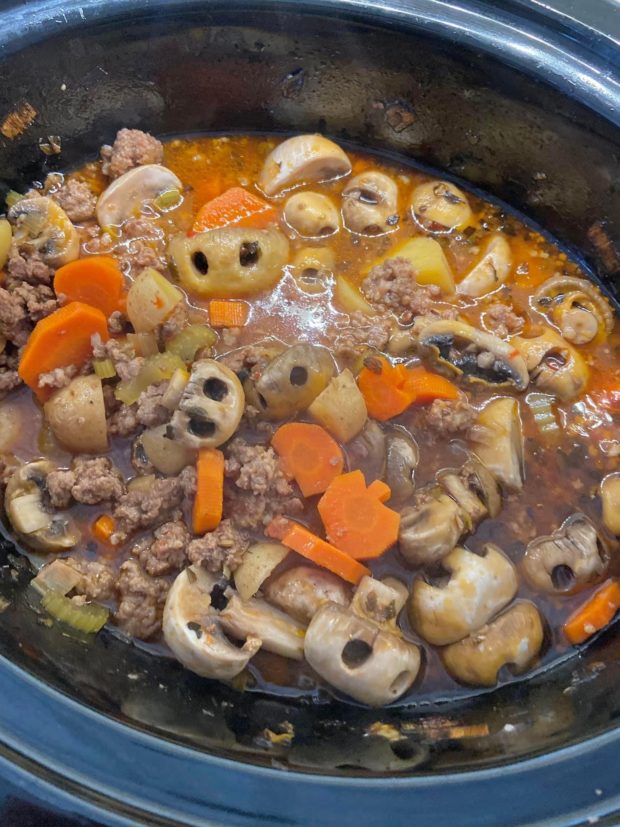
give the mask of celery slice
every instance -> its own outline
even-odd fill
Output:
[[[193,361],[198,350],[206,347],[210,347],[214,345],[217,339],[217,334],[207,325],[195,324],[187,327],[176,334],[167,342],[166,347],[167,351],[180,357],[183,361],[188,363]]]
[[[58,592],[50,591],[42,595],[41,604],[47,613],[57,620],[79,631],[90,634],[97,632],[106,624],[109,614],[108,609],[96,603],[89,603],[79,604]]]

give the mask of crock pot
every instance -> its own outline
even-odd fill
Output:
[[[412,0],[197,1],[193,0],[46,0],[24,4],[4,3],[0,12],[0,187],[19,188],[49,172],[82,162],[121,126],[145,128],[161,136],[199,131],[324,132],[341,141],[399,154],[462,180],[507,203],[554,234],[617,298],[620,263],[612,242],[620,226],[620,14],[614,0],[540,2]],[[612,627],[585,650],[533,677],[475,697],[466,691],[438,700],[420,695],[413,704],[377,711],[338,703],[322,692],[314,698],[239,693],[188,674],[171,660],[156,657],[106,631],[88,642],[43,625],[28,605],[29,567],[5,539],[2,543],[0,645],[0,776],[24,797],[46,808],[108,824],[356,825],[361,824],[472,825],[613,824],[620,814],[619,731],[615,723],[620,711],[620,642]],[[40,151],[50,136],[61,136],[62,153],[49,156]],[[13,112],[21,113],[17,134],[5,124]]]

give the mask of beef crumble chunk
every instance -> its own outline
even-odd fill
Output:
[[[150,267],[162,272],[166,271],[165,246],[165,240],[163,232],[153,221],[147,218],[135,218],[127,221],[123,227],[123,241],[115,251],[123,271],[128,273],[137,272]]]
[[[185,498],[193,496],[196,484],[196,468],[187,466],[178,476],[155,480],[147,490],[139,489],[131,490],[121,496],[114,509],[113,516],[117,528],[112,537],[112,543],[117,544],[124,541],[128,535],[140,529],[150,528],[163,522],[174,512],[179,509]]]
[[[49,286],[52,280],[53,270],[43,260],[38,253],[33,251],[19,250],[15,244],[12,244],[7,267],[7,286],[11,286],[24,282],[34,285],[43,284]]]
[[[248,345],[232,351],[222,356],[220,361],[236,373],[246,371],[252,379],[258,378],[264,369],[275,356],[274,347],[268,343],[260,344]]]
[[[242,528],[257,528],[267,524],[276,516],[284,513],[290,515],[297,514],[303,511],[303,503],[297,495],[296,490],[283,473],[277,456],[272,448],[261,445],[251,445],[241,438],[236,438],[226,448],[225,475],[230,484],[226,486],[227,513],[231,514],[236,525]]]
[[[162,622],[163,608],[170,585],[168,581],[162,578],[149,576],[140,566],[137,560],[129,559],[121,565],[117,586],[119,605],[114,617],[115,621],[119,627],[129,635],[144,640],[151,638],[161,629]]]
[[[168,380],[160,383],[149,386],[140,396],[137,403],[136,418],[139,423],[147,427],[153,427],[168,422],[171,416],[171,411],[162,404],[162,399],[168,387]]]
[[[117,133],[113,146],[105,146],[101,147],[102,167],[103,173],[111,178],[116,178],[137,166],[148,164],[160,164],[163,160],[163,146],[161,142],[151,135],[140,130],[123,128]]]
[[[73,463],[71,469],[52,471],[47,478],[47,485],[52,505],[57,508],[65,508],[69,506],[72,500],[83,504],[92,505],[107,501],[116,501],[126,493],[126,485],[120,472],[107,457],[86,457],[78,456]]]
[[[60,188],[55,191],[50,192],[50,196],[65,212],[71,221],[80,223],[94,218],[97,198],[85,182],[74,179],[69,179]]]
[[[455,400],[446,400],[436,399],[425,412],[425,420],[431,428],[440,434],[451,434],[468,429],[475,421],[477,413],[466,397],[462,395]]]
[[[165,523],[154,531],[153,539],[145,538],[137,543],[132,550],[133,556],[137,557],[146,573],[152,576],[159,576],[180,570],[186,562],[186,549],[190,540],[188,529],[183,521],[179,520]]]
[[[40,374],[38,380],[38,387],[42,388],[46,387],[51,388],[62,388],[68,386],[74,377],[78,374],[79,370],[76,365],[70,365],[60,368],[56,368],[50,371]]]
[[[97,561],[85,561],[69,557],[63,561],[80,573],[81,578],[74,590],[87,599],[95,601],[108,600],[114,597],[116,588],[116,575],[108,566]]]
[[[18,346],[24,345],[29,335],[31,328],[23,303],[14,295],[4,288],[0,287],[0,335],[7,340]]]
[[[384,350],[389,340],[394,324],[393,319],[386,316],[379,316],[370,318],[359,312],[349,315],[349,325],[339,330],[334,341],[334,350],[337,357],[346,360],[353,360],[361,353],[369,348]]]
[[[249,540],[246,534],[236,528],[231,519],[224,519],[214,531],[206,533],[205,535],[190,542],[187,551],[188,560],[193,564],[198,564],[213,572],[221,572],[225,566],[232,572],[238,567],[249,546]]]
[[[130,343],[111,338],[104,344],[98,334],[92,337],[93,355],[93,359],[111,359],[117,374],[121,380],[125,381],[134,378],[139,372],[144,362],[144,358],[136,355],[134,348]]]
[[[513,311],[509,306],[499,302],[490,305],[485,312],[483,317],[486,328],[500,337],[505,338],[519,331],[523,327],[524,319]]]

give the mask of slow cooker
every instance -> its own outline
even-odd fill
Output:
[[[518,210],[550,232],[591,270],[612,296],[620,297],[620,261],[613,245],[620,228],[620,13],[615,1],[437,0],[208,0],[47,0],[18,4],[4,1],[0,14],[0,124],[12,113],[28,113],[17,135],[0,127],[0,176],[3,192],[82,161],[121,126],[145,128],[160,136],[198,132],[322,132],[343,141],[405,156],[427,167],[442,170]],[[420,697],[412,704],[375,711],[322,697],[319,702],[238,692],[195,677],[167,658],[158,658],[105,632],[89,643],[42,624],[28,605],[29,566],[4,539],[0,577],[0,786],[4,824],[340,825],[359,824],[475,825],[614,824],[620,819],[619,729],[620,701],[620,641],[613,626],[584,651],[527,679],[474,697],[466,692],[442,700]],[[59,137],[61,154],[47,155],[40,148]],[[265,731],[295,734],[293,738],[266,739]]]

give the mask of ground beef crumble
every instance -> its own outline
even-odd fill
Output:
[[[142,425],[148,427],[153,427],[168,422],[171,416],[171,410],[162,404],[162,399],[169,385],[168,380],[160,383],[149,386],[140,396],[137,403],[136,416],[137,422]]]
[[[48,286],[51,282],[54,270],[46,264],[38,253],[24,250],[19,250],[14,243],[11,248],[7,268],[7,285],[12,286],[17,283],[25,282],[34,285],[43,284]]]
[[[467,430],[475,421],[477,413],[464,394],[455,400],[446,400],[436,399],[425,412],[425,421],[432,429],[440,434],[451,434]]]
[[[334,351],[336,356],[346,361],[354,360],[358,355],[369,348],[380,350],[384,350],[390,338],[391,333],[395,325],[393,318],[386,316],[378,316],[369,318],[360,312],[350,314],[349,325],[341,328],[334,338]]]
[[[113,146],[105,146],[101,147],[102,167],[103,173],[111,178],[116,178],[135,167],[147,164],[160,164],[163,160],[163,144],[151,135],[140,130],[124,128],[117,133]]]
[[[115,595],[116,583],[116,576],[108,565],[96,561],[85,561],[68,557],[64,561],[82,575],[75,588],[76,593],[84,597],[88,600],[97,601],[112,599]]]
[[[220,361],[236,373],[246,372],[251,379],[257,379],[265,368],[275,357],[277,352],[275,343],[266,342],[245,346],[229,352],[221,357]]]
[[[131,552],[134,557],[138,558],[143,569],[151,576],[159,576],[169,574],[180,570],[186,564],[186,550],[190,541],[190,536],[187,527],[182,520],[165,523],[153,532],[153,538],[145,538],[136,543]]]
[[[225,518],[214,531],[207,533],[202,537],[192,540],[187,549],[187,555],[190,563],[200,565],[213,572],[219,572],[225,567],[232,572],[238,567],[249,546],[249,540],[246,534],[235,527],[233,520]]]
[[[164,273],[167,267],[165,256],[165,240],[163,231],[151,220],[147,218],[136,218],[126,221],[123,227],[123,241],[116,247],[115,254],[119,260],[121,268],[125,273],[137,273],[143,269],[150,267]]]
[[[112,362],[119,378],[124,381],[134,378],[139,372],[144,362],[144,358],[136,355],[134,348],[129,342],[112,338],[104,343],[98,335],[92,337],[93,353],[93,359],[110,359]]]
[[[141,639],[146,640],[152,637],[161,630],[163,609],[170,584],[166,579],[159,577],[151,577],[143,570],[137,560],[129,559],[121,565],[117,586],[119,605],[114,617],[115,621],[119,627],[129,635]]]
[[[40,374],[38,380],[38,387],[41,388],[47,387],[56,389],[66,387],[78,373],[79,369],[74,365],[70,365],[60,368],[56,368],[50,371]]]
[[[483,317],[485,327],[490,331],[502,338],[506,338],[511,335],[520,331],[524,323],[524,318],[517,314],[507,305],[497,302],[490,305],[486,310]]]
[[[65,212],[70,220],[74,222],[80,223],[94,218],[97,198],[85,182],[74,179],[69,179],[57,190],[50,192],[50,196]]]
[[[47,478],[47,485],[52,505],[57,508],[67,508],[73,500],[83,504],[92,505],[107,501],[116,501],[126,493],[126,487],[121,473],[107,457],[88,457],[78,456],[72,463],[71,469],[61,469],[51,472]]]
[[[276,515],[283,514],[294,515],[303,511],[303,504],[291,482],[285,476],[280,466],[278,458],[274,450],[263,445],[251,445],[241,438],[236,438],[226,448],[225,473],[228,483],[225,493],[228,502],[226,508],[236,525],[242,528],[258,528],[268,524]]]

